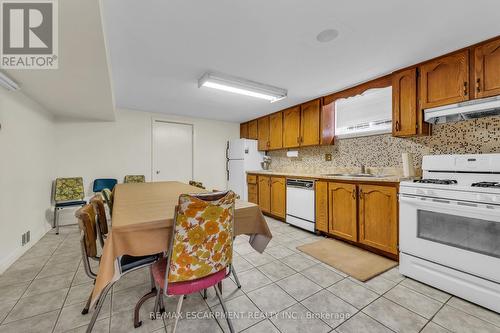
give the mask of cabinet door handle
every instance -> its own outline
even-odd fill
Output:
[[[399,121],[396,121],[395,126],[396,131],[399,131],[400,129],[400,125]]]
[[[353,189],[352,193],[352,197],[354,201],[356,198],[356,189]]]
[[[477,92],[480,92],[481,91],[480,84],[480,80],[482,79],[478,78],[477,77],[476,84],[476,88]]]
[[[361,188],[360,187],[358,194],[359,192],[359,199],[362,200],[363,198],[363,193]]]
[[[463,85],[464,86],[463,90],[464,96],[467,96],[468,94],[468,83],[466,80]]]

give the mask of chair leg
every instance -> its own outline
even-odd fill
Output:
[[[159,311],[161,314],[165,313],[164,299],[163,295],[164,294],[160,292],[159,297]]]
[[[238,278],[236,271],[234,268],[234,266],[231,266],[232,273],[235,280],[236,284],[239,289],[241,289],[241,285]]]
[[[52,224],[52,228],[55,228],[56,224],[57,208],[58,207],[54,207],[54,214]]]
[[[143,296],[136,305],[134,311],[134,327],[137,328],[141,326],[143,322],[139,320],[139,312],[142,305],[150,298],[157,296],[157,292],[156,288],[154,288],[148,293]]]
[[[161,290],[157,290],[155,299],[154,310],[155,314],[158,313],[160,305]]]
[[[226,320],[228,324],[229,329],[231,333],[234,333],[234,328],[231,321],[229,317],[229,314],[226,307],[222,297],[221,293],[218,288],[214,286],[217,296],[218,297],[223,310],[226,317]]]
[[[219,290],[220,290],[221,294],[223,290],[222,282],[221,280],[217,285]]]
[[[177,306],[175,317],[174,325],[173,329],[173,333],[177,332],[176,331],[177,326],[179,318],[181,314],[181,310],[184,297],[184,295],[180,295]]]
[[[86,304],[84,308],[81,313],[83,315],[88,314],[90,306],[92,296],[92,292],[91,292],[88,299]]]
[[[102,292],[100,297],[95,307],[94,312],[89,323],[87,327],[86,333],[91,333],[96,321],[100,311],[104,303],[106,297],[113,284],[111,282]]]
[[[57,207],[55,210],[55,222],[54,220],[56,231],[57,236],[59,233],[59,210]]]

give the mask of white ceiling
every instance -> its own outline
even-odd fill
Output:
[[[377,1],[357,0],[256,0],[246,1],[224,0],[197,1],[193,0],[106,0],[103,4],[107,39],[110,50],[114,92],[118,107],[233,121],[244,121],[356,84],[392,71],[500,34],[500,2],[495,0],[381,0]],[[288,89],[289,98],[272,104],[265,101],[197,87],[197,79],[209,69]],[[339,38],[330,43],[322,45],[316,41],[316,35],[327,27],[339,30]]]
[[[7,74],[20,84],[22,91],[45,107],[49,111],[61,119],[108,120],[113,120],[115,115],[111,81],[105,44],[100,7],[100,0],[64,0],[58,1],[59,19],[59,68],[55,70],[5,70]]]

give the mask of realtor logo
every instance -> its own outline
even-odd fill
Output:
[[[58,51],[57,0],[33,0],[29,1],[17,0],[0,0],[1,33],[0,58],[0,67],[8,69],[58,69]]]

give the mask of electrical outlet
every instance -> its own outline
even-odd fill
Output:
[[[332,154],[330,153],[326,153],[325,156],[325,161],[332,161]]]
[[[30,231],[25,232],[27,233],[22,234],[21,241],[22,246],[26,245],[29,241],[30,243]]]

